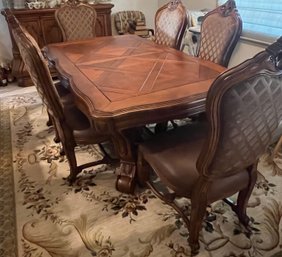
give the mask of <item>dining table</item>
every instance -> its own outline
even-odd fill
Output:
[[[163,45],[159,45],[150,40],[133,35],[120,35],[116,36],[97,37],[89,40],[73,41],[51,44],[44,47],[43,52],[50,64],[55,67],[64,85],[70,88],[76,105],[93,123],[99,131],[109,133],[120,160],[116,182],[116,187],[120,192],[133,193],[136,183],[137,147],[134,140],[140,128],[147,124],[160,123],[170,120],[188,117],[205,111],[205,102],[208,91],[213,82],[226,68],[209,61],[203,60],[172,48]]]

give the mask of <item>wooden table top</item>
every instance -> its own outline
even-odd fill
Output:
[[[171,112],[176,112],[174,116],[181,116],[191,108],[203,108],[207,91],[214,80],[225,68],[219,65],[190,56],[174,49],[158,45],[150,41],[134,35],[126,35],[122,36],[100,37],[90,40],[52,44],[45,47],[44,52],[49,61],[53,63],[60,74],[67,78],[74,93],[79,106],[92,117],[98,118],[131,119],[138,119],[137,116],[148,116],[141,123],[164,120],[171,117]],[[161,114],[162,118],[158,118]]]

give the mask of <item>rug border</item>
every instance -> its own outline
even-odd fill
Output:
[[[11,123],[10,109],[3,106],[5,100],[2,98],[0,98],[0,163],[1,173],[5,174],[7,180],[6,183],[11,190],[10,190],[11,197],[3,197],[3,201],[5,206],[11,206],[11,213],[2,213],[4,217],[5,221],[8,220],[10,229],[6,230],[4,237],[8,235],[10,238],[10,243],[5,245],[4,242],[0,242],[0,257],[2,257],[2,252],[4,257],[18,257],[18,253],[17,230],[17,226],[15,202],[15,187],[13,169],[12,139],[11,128]],[[4,222],[2,227],[6,226],[7,222]],[[8,191],[8,188],[4,188],[4,189]],[[0,230],[5,231],[4,228]],[[5,160],[7,161],[5,165]],[[7,163],[9,159],[8,164]]]

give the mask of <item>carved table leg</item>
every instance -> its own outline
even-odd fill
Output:
[[[102,133],[109,132],[107,133],[111,134],[111,139],[114,145],[116,153],[118,154],[120,161],[120,166],[117,172],[116,189],[121,192],[128,193],[133,193],[135,188],[137,173],[136,175],[137,155],[137,144],[142,138],[141,128],[124,129],[117,127],[115,121],[111,120],[106,120],[98,119],[94,121],[93,126],[95,126],[96,130]]]
[[[136,138],[138,137],[138,130],[131,129],[133,130],[122,131],[114,133],[113,142],[121,160],[120,163],[120,167],[117,175],[116,186],[117,190],[126,193],[133,193],[135,188],[136,182],[136,170],[137,152],[137,148],[134,142],[136,142]]]
[[[135,188],[136,182],[136,163],[134,162],[129,162],[121,160],[119,171],[116,182],[116,189],[121,192],[128,193],[133,193]]]

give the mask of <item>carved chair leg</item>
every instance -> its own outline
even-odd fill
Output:
[[[256,167],[250,167],[248,168],[249,176],[249,183],[248,187],[244,189],[239,192],[237,200],[237,204],[233,206],[233,210],[237,215],[241,223],[248,229],[249,219],[246,212],[248,202],[257,179],[257,172],[256,165],[253,165]]]
[[[77,176],[81,170],[81,169],[77,167],[77,162],[75,154],[74,147],[73,145],[66,143],[68,144],[63,144],[63,148],[64,150],[69,163],[70,170],[70,174],[69,174],[68,178],[67,178],[71,186],[75,181]]]
[[[198,205],[200,206],[193,208],[192,206],[190,221],[190,225],[188,242],[190,246],[192,256],[197,255],[199,252],[200,247],[199,240],[199,235],[201,228],[202,230],[202,225],[203,219],[205,215],[206,211],[206,206],[204,205],[202,206]]]
[[[70,185],[72,185],[75,181],[77,177],[77,176],[82,170],[87,168],[90,167],[102,164],[111,164],[116,165],[119,161],[119,159],[113,159],[111,156],[107,155],[102,158],[102,159],[95,161],[83,164],[78,166],[77,163],[75,152],[75,147],[74,145],[70,143],[64,144],[62,143],[61,155],[63,151],[66,156],[68,160],[70,169],[70,174],[67,179],[68,180]]]
[[[46,123],[47,126],[49,127],[53,125],[53,122],[51,117],[48,111],[47,110],[48,117],[48,121]]]
[[[59,135],[56,125],[55,121],[52,116],[48,113],[49,119],[50,120],[52,125],[54,125],[55,136],[54,139],[53,139],[55,143],[59,143],[60,141]]]
[[[56,128],[55,130],[55,135],[54,139],[53,139],[55,143],[59,143],[60,142],[60,138],[59,138]],[[63,153],[63,155],[64,155],[64,154]]]
[[[190,220],[189,235],[188,242],[190,246],[192,256],[197,255],[199,252],[200,247],[199,240],[199,234],[202,228],[202,226],[203,220],[206,214],[206,210],[207,204],[206,198],[197,196],[191,198],[191,213]]]

